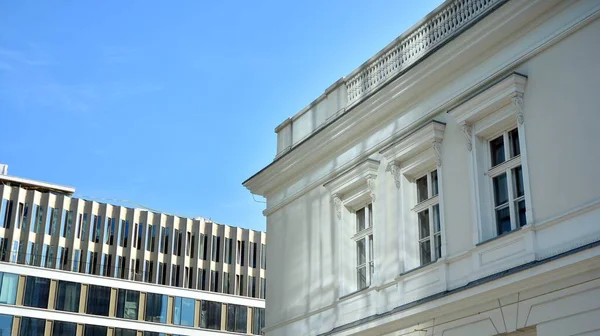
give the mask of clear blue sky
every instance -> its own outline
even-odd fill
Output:
[[[281,122],[307,105],[335,81],[350,72],[436,7],[442,0],[380,0],[282,1],[0,1],[0,163],[9,163],[9,174],[77,187],[76,195],[129,200],[161,211],[190,217],[204,216],[221,223],[264,230],[263,203],[256,203],[241,183],[273,160],[276,138],[273,130]]]

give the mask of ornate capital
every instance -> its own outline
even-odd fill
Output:
[[[376,198],[376,182],[375,178],[368,178],[367,180],[367,184],[371,198],[372,202],[375,202]]]
[[[432,144],[432,148],[436,157],[436,162],[438,167],[441,167],[442,163],[441,150],[441,142],[439,141],[434,141]]]
[[[460,126],[464,136],[465,136],[467,143],[466,143],[468,151],[472,151],[472,127],[471,125],[466,123],[467,122],[464,122],[460,124]]]
[[[512,103],[516,110],[517,118],[519,125],[523,125],[524,121],[524,108],[523,110],[524,103],[522,95],[519,94],[512,97]]]
[[[341,219],[341,213],[342,201],[338,194],[333,194],[332,196],[335,209],[337,218],[340,219]]]
[[[399,189],[401,185],[401,178],[400,169],[394,160],[393,162],[389,163],[387,170],[390,171],[394,179],[395,183],[397,189]]]

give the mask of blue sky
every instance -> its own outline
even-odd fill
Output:
[[[261,230],[265,230],[264,203],[257,203],[241,183],[273,160],[276,142],[274,127],[307,105],[335,81],[350,72],[440,4],[440,0],[401,0],[262,1],[6,1],[0,2],[0,163],[9,163],[9,174],[74,186],[78,196],[127,200],[165,212],[191,217],[203,216],[221,223]]]

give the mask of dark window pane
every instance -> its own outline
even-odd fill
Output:
[[[73,312],[78,312],[79,310],[80,293],[81,285],[78,283],[69,282],[65,281],[59,281],[57,291],[56,308],[57,310]]]
[[[510,211],[508,206],[504,207],[504,208],[496,210],[496,221],[497,225],[498,235],[511,231],[510,215]]]
[[[428,239],[419,243],[420,251],[420,260],[422,266],[431,262],[431,253],[430,240]]]
[[[0,335],[11,335],[12,329],[13,320],[13,316],[0,314]]]
[[[76,323],[65,322],[61,321],[54,321],[53,324],[52,335],[55,336],[76,336],[77,327]]]
[[[206,301],[202,301],[201,306],[200,327],[210,329],[217,330],[221,330],[221,315],[222,303],[218,302]]]
[[[429,209],[424,210],[418,213],[419,231],[419,239],[423,239],[430,236],[429,215]]]
[[[525,200],[522,200],[517,202],[516,206],[517,210],[517,214],[518,224],[521,227],[527,224],[526,215],[526,209]]]
[[[162,294],[148,293],[147,298],[145,320],[151,322],[166,323],[167,307],[167,296]]]
[[[233,304],[229,304],[227,307],[227,326],[226,330],[228,331],[242,333],[246,333],[247,327],[247,307]]]
[[[495,202],[495,206],[499,206],[508,202],[508,191],[506,173],[504,173],[494,178],[493,179],[494,194]]]
[[[115,328],[115,336],[137,336],[137,332],[136,330],[117,328]]]
[[[428,199],[428,197],[427,176],[424,176],[416,180],[417,190],[417,196],[418,202],[421,202]]]
[[[22,317],[20,327],[19,336],[37,336],[45,334],[45,325],[46,321],[43,319],[34,318],[26,317]]]
[[[362,239],[356,242],[357,246],[357,265],[361,265],[365,263],[366,261],[366,245],[365,247],[366,240],[364,239]]]
[[[503,136],[500,136],[495,139],[491,141],[490,140],[490,145],[491,163],[492,167],[504,162],[505,161],[505,157],[504,144]]]
[[[435,258],[438,259],[441,257],[441,235],[437,235],[435,236],[434,236],[435,254]]]
[[[524,195],[524,190],[522,172],[522,167],[520,166],[513,169],[514,186],[515,190],[516,198],[520,197]]]
[[[259,335],[261,335],[262,331],[265,325],[265,312],[264,308],[253,308],[253,313],[252,330],[252,334]]]
[[[24,304],[26,306],[41,308],[48,308],[48,300],[50,284],[50,280],[48,279],[29,276],[27,278],[25,291]]]
[[[367,287],[366,270],[366,265],[358,268],[357,269],[357,289],[362,289]]]
[[[84,332],[84,336],[106,336],[107,334],[107,327],[103,326],[87,325],[85,325]]]
[[[434,233],[436,233],[440,231],[441,230],[440,219],[439,208],[439,204],[437,204],[432,207],[433,212],[433,223]]]
[[[137,320],[138,318],[139,292],[131,290],[119,289],[118,292],[117,306],[117,310],[116,317]]]
[[[94,285],[90,285],[88,288],[87,309],[87,313],[90,314],[105,316],[108,316],[109,312],[110,299],[111,293],[111,288],[107,287]],[[87,336],[87,330],[86,333]]]
[[[509,138],[511,149],[511,158],[516,156],[520,154],[520,149],[519,140],[518,129],[515,129],[509,132]]]
[[[365,217],[366,211],[365,213],[365,208],[362,208],[356,211],[356,231],[359,232],[365,229],[366,225],[365,221]]]
[[[438,175],[437,170],[435,170],[431,173],[432,187],[432,197],[438,195],[439,192],[438,187]]]

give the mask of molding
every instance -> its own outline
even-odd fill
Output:
[[[441,167],[442,165],[441,143],[441,141],[437,140],[433,140],[435,141],[432,144],[432,148],[434,152],[434,154],[436,158],[436,163],[438,167]]]
[[[342,201],[338,194],[333,194],[332,197],[335,209],[337,219],[341,219],[341,211]]]
[[[372,202],[374,203],[376,199],[376,179],[372,177],[367,179],[367,187],[369,191]]]
[[[434,116],[441,110],[448,110],[480,87],[529,60],[600,17],[600,6],[587,2],[574,2],[552,9],[559,2],[547,0],[532,0],[525,2],[510,2],[492,16],[478,24],[482,28],[477,32],[482,37],[478,39],[473,38],[475,33],[466,32],[464,48],[474,48],[491,33],[480,30],[510,24],[511,20],[542,7],[549,11],[542,16],[532,17],[528,22],[532,24],[544,20],[569,6],[570,14],[558,19],[559,30],[541,25],[530,31],[532,40],[515,52],[501,55],[501,60],[484,73],[474,74],[475,78],[453,93],[430,107],[411,124],[398,130],[395,134],[385,135],[383,139],[364,149],[364,155],[350,160],[340,165],[340,169],[350,167],[368,155],[375,153],[401,134],[405,134],[425,120]],[[346,113],[331,121],[330,127],[323,131],[313,133],[310,137],[310,143],[295,148],[294,155],[286,155],[277,159],[243,182],[243,185],[255,194],[269,197],[282,189],[281,183],[290,184],[299,171],[313,165],[336,146],[356,138],[360,131],[351,126],[376,118],[383,118],[382,114],[398,113],[397,109],[392,110],[385,103],[395,96],[399,104],[406,101],[396,94],[402,91],[404,96],[409,95],[408,85],[415,87],[421,81],[431,77],[429,75],[443,70],[443,66],[450,62],[454,53],[464,58],[457,48],[449,44],[430,57],[431,66],[425,68],[417,67],[379,91],[377,97],[372,97],[348,111],[357,113]],[[268,216],[300,197],[308,191],[320,185],[329,178],[330,174],[315,180],[264,210],[263,215]],[[511,39],[510,44],[523,43],[523,39],[512,33],[504,36]],[[326,144],[324,138],[329,138]]]
[[[520,126],[524,124],[524,110],[523,106],[524,106],[523,98],[523,94],[517,94],[511,99],[512,103],[516,110],[517,120]]]
[[[401,177],[400,168],[395,161],[393,161],[389,163],[387,168],[386,171],[390,171],[394,179],[396,188],[400,190],[401,182]]]
[[[466,139],[466,146],[468,151],[471,152],[473,144],[472,143],[472,125],[465,122],[461,122],[463,123],[460,123],[461,130]]]

